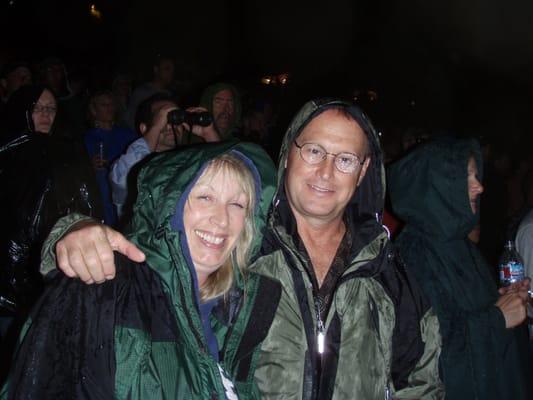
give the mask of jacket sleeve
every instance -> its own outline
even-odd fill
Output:
[[[81,221],[88,220],[92,220],[91,218],[81,214],[75,213],[71,213],[59,219],[53,227],[50,233],[43,244],[41,251],[41,256],[40,271],[41,275],[45,276],[50,272],[56,270],[56,261],[55,248],[56,244],[70,229],[73,225]]]
[[[395,304],[395,323],[392,340],[392,357],[391,376],[394,386],[393,399],[444,399],[444,388],[439,375],[439,358],[441,350],[441,337],[439,331],[439,322],[426,297],[396,251],[391,251],[389,261],[393,264],[381,276],[380,280],[384,288]]]
[[[408,384],[403,388],[397,391],[394,396],[395,399],[444,399],[444,387],[439,377],[439,358],[441,347],[441,337],[439,331],[439,326],[437,318],[432,309],[429,309],[420,321],[420,330],[424,347],[424,352],[407,378]]]
[[[114,354],[114,326],[118,283],[114,280],[99,286],[88,286],[76,279],[69,279],[61,273],[57,273],[33,310],[22,332],[19,343],[8,380],[2,391],[2,399],[111,399],[114,395],[115,359]]]
[[[122,155],[112,164],[109,176],[112,192],[113,203],[116,205],[119,218],[122,214],[124,205],[126,202],[128,195],[128,190],[127,186],[128,182],[128,174],[134,165],[151,153],[151,151],[144,138],[139,138],[130,145],[125,153]]]

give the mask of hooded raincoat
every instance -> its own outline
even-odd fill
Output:
[[[57,129],[57,117],[49,134],[35,132],[32,117],[33,107],[45,90],[43,86],[32,85],[22,87],[12,95],[8,104],[10,113],[8,120],[10,128],[10,138],[0,144],[0,184],[2,188],[0,195],[1,215],[3,227],[0,237],[0,315],[21,314],[32,304],[42,291],[39,267],[41,246],[57,219],[71,212],[80,212],[100,220],[102,213],[100,196],[89,160],[81,144],[66,137],[63,129]]]
[[[394,250],[380,221],[385,193],[384,169],[377,134],[364,114],[356,106],[335,100],[322,100],[308,102],[294,118],[286,134],[281,150],[278,175],[278,189],[274,197],[261,257],[252,265],[251,270],[272,278],[282,284],[282,294],[273,324],[262,346],[256,377],[263,398],[319,400],[336,399],[436,399],[444,396],[437,369],[440,344],[437,320],[409,274],[396,258]],[[352,235],[352,246],[341,277],[337,281],[327,304],[318,304],[316,283],[309,270],[314,267],[298,252],[295,237],[297,233],[296,223],[285,194],[285,162],[292,143],[309,121],[328,108],[343,108],[351,114],[367,135],[371,151],[371,165],[345,212],[345,222]],[[318,350],[319,329],[322,324],[325,336],[324,351],[321,355]],[[317,310],[325,310],[325,318],[319,322]]]
[[[475,141],[445,137],[420,146],[390,167],[389,186],[392,206],[397,215],[407,223],[397,240],[401,255],[427,296],[438,317],[442,336],[441,370],[446,392],[446,398],[451,400],[498,399],[525,399],[523,377],[519,364],[517,341],[513,329],[506,329],[504,316],[495,304],[499,295],[489,270],[477,248],[467,237],[479,218],[479,214],[472,211],[468,194],[467,169],[469,157],[473,156],[481,175],[481,156],[479,146]]]
[[[274,168],[266,153],[255,145],[226,142],[158,155],[142,171],[139,178],[139,193],[128,238],[146,253],[146,263],[135,264],[117,255],[117,277],[101,285],[89,286],[76,279],[69,279],[56,271],[50,286],[34,310],[26,327],[11,374],[1,397],[8,399],[34,398],[43,399],[182,399],[186,400],[235,399],[231,393],[235,392],[239,399],[257,398],[258,394],[253,378],[260,344],[268,331],[280,296],[280,287],[275,281],[252,273],[242,276],[235,267],[235,285],[227,295],[213,304],[199,304],[195,275],[183,227],[183,209],[188,193],[208,161],[225,152],[231,152],[244,160],[255,176],[258,200],[254,215],[258,234],[253,245],[254,253],[258,249],[270,201],[274,191]],[[206,315],[205,307],[213,309]]]
[[[213,101],[216,94],[223,90],[229,90],[233,93],[234,113],[233,122],[226,132],[220,132],[221,138],[223,140],[231,139],[237,137],[236,132],[241,122],[242,108],[240,97],[237,90],[233,85],[225,83],[219,83],[207,87],[202,93],[200,101],[200,106],[206,108],[211,114],[213,111]]]

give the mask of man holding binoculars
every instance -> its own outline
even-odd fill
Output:
[[[164,94],[156,94],[141,103],[137,111],[135,124],[138,132],[141,136],[129,146],[126,152],[113,163],[109,177],[112,190],[112,200],[116,207],[119,218],[123,216],[125,204],[132,200],[128,195],[128,174],[133,167],[151,153],[167,151],[184,144],[189,144],[193,138],[197,137],[206,142],[215,142],[220,141],[220,137],[212,122],[212,118],[205,108],[199,107],[191,107],[184,112],[180,110],[172,97]]]

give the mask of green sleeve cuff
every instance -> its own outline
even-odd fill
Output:
[[[59,219],[53,227],[46,239],[41,250],[41,255],[40,272],[42,276],[46,276],[50,272],[56,269],[56,261],[55,248],[56,244],[71,228],[75,224],[81,221],[88,220],[92,220],[92,218],[86,216],[78,213],[71,213]]]

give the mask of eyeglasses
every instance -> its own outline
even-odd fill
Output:
[[[305,143],[301,145],[294,141],[295,146],[299,149],[300,156],[302,160],[309,164],[314,165],[318,164],[325,160],[329,154],[334,157],[334,163],[336,167],[340,172],[349,174],[355,172],[359,166],[363,165],[365,160],[361,161],[359,157],[353,153],[345,152],[338,153],[336,154],[327,152],[321,145],[314,143]]]
[[[35,113],[41,113],[54,114],[57,112],[57,108],[53,106],[42,106],[38,104],[35,104],[33,107],[32,112]]]

